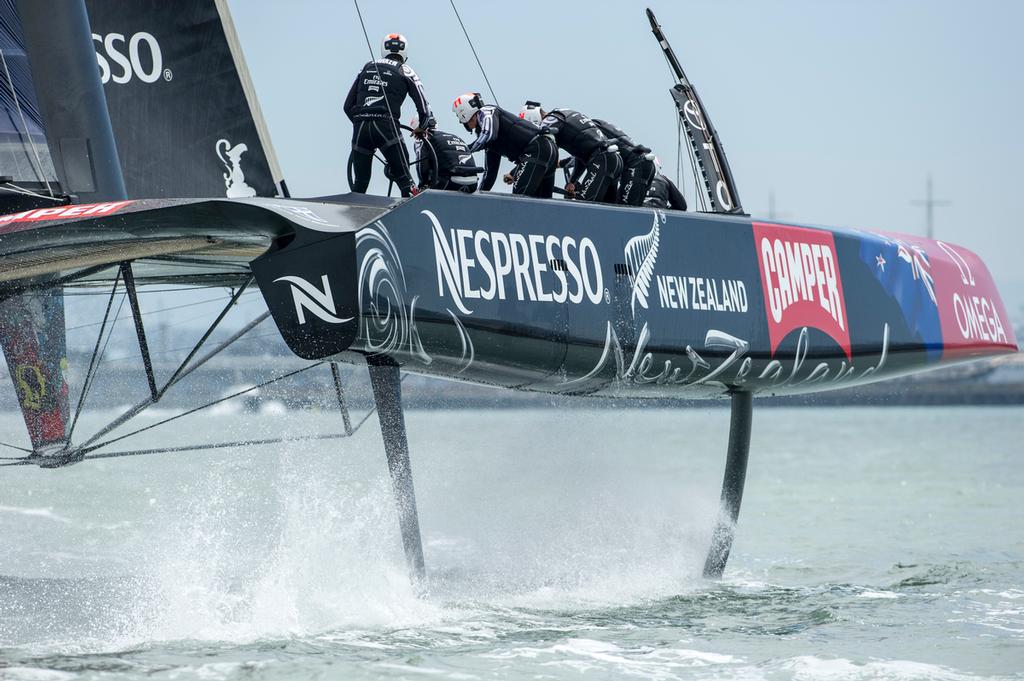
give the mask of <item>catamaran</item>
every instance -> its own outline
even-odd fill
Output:
[[[718,134],[652,12],[646,14],[675,81],[670,90],[700,193],[701,211],[684,212],[510,196],[427,191],[408,200],[350,194],[308,199],[292,199],[280,173],[224,0],[139,5],[111,0],[86,0],[54,14],[38,2],[0,5],[4,83],[0,101],[9,114],[0,129],[13,161],[3,166],[6,216],[0,217],[0,336],[31,443],[1,465],[58,468],[97,458],[224,447],[254,447],[293,438],[238,442],[199,441],[189,446],[131,450],[131,437],[160,424],[131,428],[132,421],[202,366],[270,317],[293,354],[309,362],[300,370],[329,369],[344,418],[343,438],[353,433],[337,363],[364,365],[369,371],[397,505],[404,550],[414,579],[423,579],[424,564],[401,395],[402,372],[521,390],[581,397],[729,399],[732,413],[719,517],[705,564],[706,576],[721,576],[728,558],[744,486],[754,397],[832,390],[1017,351],[1017,341],[992,277],[977,255],[959,245],[907,235],[818,227],[758,219],[746,214]],[[156,381],[138,291],[150,285],[224,286],[235,293],[169,380]],[[128,298],[150,394],[114,420],[82,438],[76,431],[117,294]],[[109,288],[106,311],[77,401],[67,387],[64,290]],[[255,285],[268,309],[212,348],[209,339],[238,297]],[[203,116],[186,115],[195,100],[175,96],[184,90],[213,98]]]

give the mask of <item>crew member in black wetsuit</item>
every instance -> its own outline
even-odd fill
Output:
[[[626,205],[637,206],[642,205],[655,175],[654,155],[649,148],[637,144],[624,132],[612,124],[599,119],[592,119],[610,141],[617,146],[624,165],[618,189],[618,202]]]
[[[469,146],[470,153],[486,149],[484,174],[479,189],[486,191],[491,189],[497,177],[501,155],[517,164],[512,173],[505,175],[505,182],[513,185],[513,194],[542,198],[552,198],[558,153],[555,141],[550,135],[544,134],[538,126],[494,105],[485,105],[479,93],[466,93],[455,99],[452,110],[467,130],[476,131],[478,137]]]
[[[687,211],[687,204],[685,198],[679,189],[668,177],[661,173],[661,164],[659,159],[655,158],[655,164],[657,172],[651,184],[643,204],[647,207]]]
[[[562,108],[549,111],[542,110],[539,103],[527,101],[519,115],[526,120],[540,116],[542,130],[554,136],[557,145],[572,155],[574,162],[569,181],[565,188],[568,196],[585,201],[603,201],[607,199],[609,187],[617,186],[622,170],[623,162],[617,151],[617,147],[610,141],[591,119],[574,110]]]
[[[422,131],[413,133],[419,181],[419,189],[436,189],[473,193],[477,186],[477,175],[483,170],[476,165],[466,143],[459,137],[453,134],[437,130],[435,124],[425,129],[420,128],[418,121],[414,119],[411,124],[412,128]]]
[[[407,96],[411,97],[416,107],[418,118],[425,126],[434,120],[418,76],[405,62],[407,43],[403,35],[392,33],[383,38],[381,59],[367,63],[357,76],[350,89],[344,105],[345,113],[353,123],[353,136],[350,163],[354,172],[354,178],[350,177],[351,191],[365,194],[371,175],[374,152],[379,148],[388,163],[390,174],[405,197],[414,193],[407,150],[398,131],[402,104]]]

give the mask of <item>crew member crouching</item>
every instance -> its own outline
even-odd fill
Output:
[[[642,206],[656,172],[653,153],[650,148],[637,144],[624,132],[609,122],[598,119],[592,119],[610,141],[616,144],[624,164],[624,168],[620,180],[618,202],[624,204],[634,206]]]
[[[513,185],[513,194],[542,198],[552,198],[558,153],[556,144],[551,136],[543,133],[538,126],[494,105],[485,105],[479,93],[466,93],[455,99],[452,109],[459,121],[467,130],[476,132],[477,137],[468,147],[469,154],[485,149],[485,172],[480,184],[480,190],[490,191],[497,177],[502,155],[517,165],[511,174],[505,174],[505,182]]]
[[[473,193],[477,187],[477,175],[484,170],[476,165],[465,141],[453,134],[438,130],[433,122],[425,129],[421,128],[415,118],[410,127],[414,128],[413,135],[420,189],[435,189]]]
[[[646,207],[687,211],[687,204],[685,198],[678,188],[668,177],[661,173],[661,159],[655,158],[655,164],[657,172],[651,184],[643,204]]]
[[[571,154],[574,160],[569,181],[565,188],[568,196],[581,200],[615,203],[615,192],[608,193],[609,188],[617,186],[624,165],[616,147],[590,118],[574,110],[563,108],[546,111],[536,102],[527,101],[520,113],[521,118],[539,123],[543,131],[552,135],[559,147]]]

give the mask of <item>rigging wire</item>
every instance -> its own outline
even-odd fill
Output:
[[[247,324],[202,357],[192,362],[186,367],[184,361],[160,391],[156,400],[151,395],[143,401],[137,404],[91,435],[78,449],[87,447],[130,420],[158,402],[161,397],[174,385],[198,369],[271,316],[268,310]],[[201,347],[219,321],[217,320],[195,347]],[[194,357],[195,351],[188,356]]]
[[[75,283],[69,284],[65,284],[65,295],[82,296],[98,296],[107,295],[105,291],[83,290],[75,290],[76,287],[84,289],[93,288],[99,285],[108,283],[112,280],[94,280],[85,281],[80,284]],[[212,283],[210,284],[190,286],[177,286],[173,288],[142,290],[139,291],[140,295],[152,293],[173,293],[186,291],[203,290],[220,288],[224,288],[228,285],[221,283]]]
[[[244,446],[255,446],[302,441],[315,441],[348,438],[356,434],[368,420],[377,410],[376,402],[358,422],[345,433],[328,434],[312,436],[284,437],[234,442],[218,443],[212,443],[201,445],[160,448],[94,454],[85,456],[84,460],[107,458],[117,458],[131,456],[188,451],[197,451]],[[403,383],[409,374],[405,374],[401,379]]]
[[[343,409],[346,432],[311,436],[285,437],[229,442],[213,443],[90,454],[116,442],[166,423],[211,407],[316,367],[326,362],[320,361],[255,385],[118,437],[89,447],[89,442],[94,441],[96,436],[76,451],[83,454],[82,459],[116,458],[151,454],[209,450],[245,446],[252,446],[299,441],[317,441],[350,437],[360,430],[372,415],[377,412],[377,403],[373,405],[353,427],[347,419],[347,412]],[[0,457],[5,463],[0,463],[0,467],[36,464],[31,450],[6,443],[0,442],[1,446],[28,453],[27,457]],[[338,381],[337,369],[332,366],[332,373]],[[116,422],[100,433],[109,432]],[[400,379],[403,383],[409,374],[404,374]],[[167,387],[174,383],[172,378]]]
[[[120,278],[120,269],[110,293],[101,327],[97,335],[96,342],[89,364],[70,427],[66,439],[69,444],[73,433],[83,409],[98,370],[98,360],[102,357],[113,334],[113,323],[104,343],[101,345],[112,305],[114,299],[116,295]],[[115,323],[123,306],[125,295],[123,295],[114,318]]]
[[[687,157],[689,158],[694,184],[694,191],[695,201],[699,201],[701,208],[701,212],[709,212],[707,203],[708,195],[700,190],[699,183],[699,179],[701,174],[698,167],[696,155],[691,146],[688,149]],[[679,132],[681,136],[683,124],[681,119],[678,119]]]
[[[184,378],[183,373],[187,371],[192,361],[232,309],[237,309],[238,302],[254,280],[255,276],[251,276],[236,290],[232,290],[231,294],[227,303],[204,333],[194,345],[192,349],[174,372],[154,400],[158,401],[180,377]],[[260,323],[262,320],[253,325],[250,330]],[[242,335],[247,334],[249,330],[245,330]]]
[[[89,453],[119,441],[151,429],[226,401],[304,372],[324,364],[323,360],[281,375],[250,387],[162,420],[135,430],[125,434],[93,445],[84,449],[85,453]]]
[[[0,191],[3,191],[37,198],[57,203],[64,203],[64,199],[53,196],[49,196],[35,192],[23,187],[18,186],[12,183],[4,183],[4,185],[0,187]]]
[[[488,77],[461,17],[453,0],[450,1],[451,6],[458,20],[460,25],[487,85],[488,89],[495,104],[499,106],[498,99],[495,94]]]
[[[676,185],[682,188],[682,124],[678,117],[678,112],[676,112],[675,118],[677,126],[676,171]]]
[[[150,352],[150,356],[155,357],[172,354],[186,350],[190,350],[195,346],[190,345],[186,346],[180,346],[155,352]],[[142,354],[132,354],[104,359],[99,363],[106,364],[116,362],[125,361],[142,357]],[[247,335],[248,338],[262,338],[280,336],[279,331],[274,331],[261,334],[255,334]]]
[[[310,436],[284,437],[231,442],[211,443],[200,445],[191,445],[90,454],[89,453],[116,440],[113,440],[88,448],[83,460],[110,458],[117,458],[165,453],[190,452],[248,446],[256,446],[303,441],[318,441],[348,438],[356,434],[377,410],[376,402],[348,432]],[[11,463],[0,463],[0,467],[20,465],[27,465],[33,462],[30,457],[0,457],[0,460],[7,460]],[[248,392],[247,391],[216,401],[220,402]],[[30,450],[7,445],[29,453]],[[323,363],[323,361],[301,370],[308,369]],[[405,374],[401,378],[402,383],[410,374]],[[172,420],[188,413],[187,412],[167,420]],[[205,408],[217,403],[211,403],[198,409]],[[286,375],[273,380],[280,380],[288,376]],[[159,423],[149,427],[156,427]],[[131,433],[122,437],[129,437]],[[254,386],[251,390],[259,386]]]
[[[334,433],[311,436],[283,437],[207,444],[134,450],[94,454],[85,456],[83,460],[87,460],[168,453],[173,453],[256,446],[294,442],[330,440],[351,437],[351,435],[343,433]]]
[[[214,298],[201,301],[173,306],[142,312],[141,315],[145,316],[163,312],[204,305],[217,302],[223,302],[223,298]],[[89,323],[66,327],[66,331],[77,330],[100,325],[104,322],[93,322]],[[243,295],[251,295],[257,291],[250,291]],[[245,301],[247,303],[252,301]]]
[[[37,164],[36,171],[41,181],[46,184],[47,190],[52,198],[55,196],[49,181],[45,176],[40,158],[35,143],[32,138],[25,119],[17,92],[12,80],[3,49],[0,49],[0,61],[2,61],[7,80],[11,90],[16,108],[25,131],[25,135],[31,148]]]

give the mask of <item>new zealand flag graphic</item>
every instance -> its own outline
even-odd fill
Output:
[[[941,324],[935,294],[930,262],[927,253],[920,247],[893,237],[879,235],[875,238],[862,240],[860,258],[872,271],[886,292],[898,302],[910,331],[919,336],[925,346],[927,357],[934,362],[942,358],[943,346]]]

